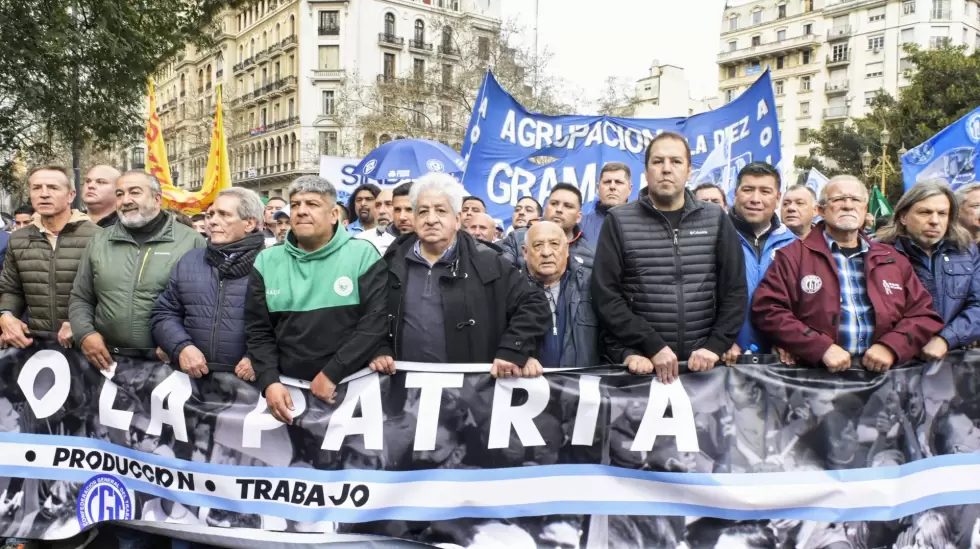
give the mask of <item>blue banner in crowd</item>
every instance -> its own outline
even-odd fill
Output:
[[[909,189],[917,182],[933,179],[941,179],[946,181],[955,189],[962,185],[976,180],[975,168],[980,140],[980,108],[977,108],[941,131],[925,142],[908,151],[901,159],[902,170],[905,189]]]
[[[549,116],[529,112],[504,90],[489,72],[484,78],[462,150],[467,166],[463,181],[468,192],[484,200],[492,217],[509,220],[514,206],[521,197],[531,196],[543,204],[552,187],[559,182],[576,184],[583,193],[586,211],[592,211],[601,167],[608,162],[623,162],[631,167],[633,179],[633,199],[645,184],[643,165],[646,146],[653,137],[663,131],[677,132],[687,137],[692,151],[692,165],[699,168],[715,148],[731,143],[729,179],[733,178],[740,168],[752,161],[765,161],[777,166],[780,160],[780,139],[770,75],[767,70],[756,82],[732,102],[716,110],[686,118],[638,119],[601,116]],[[722,165],[709,179],[727,188],[727,182],[720,181],[726,171]],[[691,180],[706,180],[705,176],[695,176]]]
[[[495,379],[471,365],[401,364],[393,377],[365,371],[337,385],[337,404],[327,404],[308,393],[308,384],[284,379],[293,401],[293,423],[285,426],[271,416],[258,390],[229,373],[215,372],[196,380],[164,363],[120,357],[111,373],[93,369],[80,353],[45,343],[27,350],[0,352],[0,535],[58,540],[108,520],[138,520],[134,527],[221,546],[279,547],[293,539],[312,547],[317,534],[370,534],[449,547],[574,547],[610,549],[652,547],[908,547],[922,535],[935,547],[967,547],[980,530],[980,378],[976,374],[977,352],[953,353],[938,363],[906,365],[878,375],[857,368],[841,373],[769,363],[745,364],[683,375],[670,385],[611,366],[550,373],[538,378]]]

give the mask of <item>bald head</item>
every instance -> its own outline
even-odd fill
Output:
[[[495,234],[495,224],[492,218],[487,213],[471,213],[470,217],[464,221],[464,229],[473,236],[481,240],[488,242],[493,242]]]
[[[115,207],[115,191],[117,182],[121,175],[119,171],[112,166],[104,165],[97,165],[90,169],[86,176],[82,190],[82,200],[86,207],[92,220],[96,222],[112,212]]]
[[[563,229],[558,224],[548,221],[544,221],[532,225],[527,232],[523,249],[525,261],[529,274],[546,285],[551,285],[557,282],[564,273],[567,267],[569,252],[567,238]]]

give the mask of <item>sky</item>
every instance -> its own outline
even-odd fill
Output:
[[[503,19],[515,18],[524,27],[527,43],[533,45],[535,1],[539,2],[539,48],[550,52],[553,56],[547,68],[548,72],[568,83],[570,96],[591,103],[601,94],[608,76],[623,78],[632,84],[637,79],[646,76],[654,59],[684,68],[692,97],[717,96],[717,57],[724,0],[502,0]]]

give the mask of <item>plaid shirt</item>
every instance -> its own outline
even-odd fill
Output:
[[[871,345],[875,326],[875,313],[867,291],[864,256],[871,249],[866,241],[859,237],[861,251],[849,257],[844,255],[839,244],[824,233],[824,237],[832,255],[835,259],[839,276],[841,304],[838,345],[853,356],[863,355]]]

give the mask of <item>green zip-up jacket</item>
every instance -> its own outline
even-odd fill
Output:
[[[373,244],[365,240],[356,240],[338,223],[335,234],[327,245],[313,252],[306,252],[297,247],[294,235],[290,232],[284,244],[266,249],[258,255],[250,275],[245,308],[245,326],[248,352],[256,375],[256,384],[263,393],[268,386],[279,381],[279,374],[312,382],[320,371],[335,384],[368,364],[378,346],[384,342],[387,334],[387,268]]]
[[[76,342],[80,343],[95,331],[102,335],[111,353],[115,349],[137,349],[150,350],[156,347],[150,329],[150,312],[157,298],[166,288],[172,269],[184,254],[192,249],[207,246],[204,238],[191,228],[176,222],[170,215],[161,228],[140,247],[121,222],[105,230],[90,240],[78,269],[69,303],[69,319]]]

